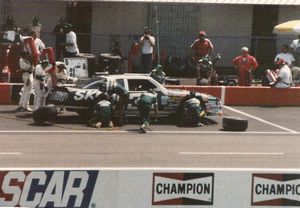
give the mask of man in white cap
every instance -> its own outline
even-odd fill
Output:
[[[249,50],[246,46],[241,49],[242,55],[238,56],[232,60],[234,66],[238,71],[238,82],[239,86],[250,86],[252,81],[251,72],[253,70],[257,69],[258,67],[258,63],[254,57],[250,55],[249,54]]]

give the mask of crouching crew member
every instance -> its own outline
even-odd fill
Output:
[[[106,127],[110,127],[110,128],[114,127],[112,120],[111,122],[112,112],[112,105],[110,101],[109,102],[109,97],[105,94],[104,93],[101,97],[101,99],[97,104],[95,108],[94,114],[95,114],[93,118],[88,122],[88,125],[97,128]]]
[[[201,122],[205,116],[205,111],[201,108],[201,104],[199,100],[197,98],[193,97],[186,101],[187,116],[189,118],[192,125],[201,126],[205,125]]]
[[[157,112],[158,110],[157,97],[155,93],[151,88],[148,92],[144,93],[143,92],[138,101],[138,109],[142,124],[139,130],[143,133],[146,133],[146,129],[150,128],[149,127],[150,117],[150,113],[152,105],[154,105],[155,113],[155,120],[157,120]]]
[[[45,105],[46,95],[47,91],[48,93],[48,89],[46,86],[45,81],[46,77],[46,73],[51,69],[51,66],[47,60],[43,60],[42,62],[35,67],[33,77],[34,77],[33,84],[34,91],[35,95],[34,104],[34,110],[38,110],[40,107]]]
[[[125,111],[128,101],[129,97],[129,93],[122,85],[118,84],[116,86],[110,87],[108,93],[111,98],[111,99],[113,102],[114,100],[113,105],[114,112],[118,112],[118,118],[119,118],[117,122],[118,122],[119,126],[123,126],[126,122],[126,118]],[[115,98],[114,96],[115,94]]]
[[[190,92],[190,94],[188,95],[182,100],[180,105],[178,109],[179,121],[179,125],[188,126],[203,126],[203,121],[206,115],[205,110],[206,107],[203,100],[201,96],[196,96],[196,92]]]
[[[25,52],[23,52],[19,61],[20,68],[22,73],[23,85],[24,83],[22,90],[22,94],[20,98],[19,105],[17,109],[19,111],[27,111],[32,112],[32,110],[29,106],[30,97],[32,89],[33,81],[33,66],[31,58],[29,53]]]

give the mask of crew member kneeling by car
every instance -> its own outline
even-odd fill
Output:
[[[284,60],[283,59],[279,59],[276,63],[276,66],[278,66],[279,70],[274,70],[276,71],[270,70],[266,70],[267,77],[270,82],[270,86],[272,87],[279,88],[288,88],[292,86],[293,85],[292,80],[292,75],[291,70]]]
[[[150,128],[149,127],[150,117],[150,113],[152,105],[154,105],[155,109],[155,120],[157,120],[157,112],[158,110],[157,97],[155,93],[151,88],[148,92],[144,93],[143,92],[138,101],[138,109],[141,121],[142,121],[142,125],[140,127],[140,132],[145,133],[146,133],[146,129]]]
[[[95,114],[93,118],[88,122],[88,125],[97,128],[106,127],[110,127],[110,128],[114,127],[113,123],[111,120],[112,110],[112,106],[110,100],[109,102],[109,97],[105,94],[104,94],[101,100],[96,104],[94,114]]]
[[[205,112],[205,108],[204,108],[202,103],[200,102],[203,102],[202,98],[200,99],[197,97],[195,92],[190,92],[190,93],[185,99],[181,105],[180,110],[179,108],[179,113],[181,116],[183,120],[180,122],[183,122],[184,125],[195,126],[201,126],[205,125],[202,123],[202,121],[206,114]]]

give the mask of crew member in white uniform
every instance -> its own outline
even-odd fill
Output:
[[[42,40],[37,37],[37,32],[35,31],[31,31],[31,36],[34,40],[35,45],[38,53],[40,55],[45,47],[45,45]]]
[[[73,57],[79,54],[79,49],[77,43],[77,37],[75,33],[72,29],[73,26],[69,24],[68,24],[64,27],[66,27],[66,57]]]
[[[20,68],[22,72],[22,77],[24,85],[21,91],[22,93],[17,110],[22,111],[27,111],[32,112],[32,110],[29,106],[29,102],[31,93],[33,86],[33,68],[34,68],[32,63],[30,60],[30,56],[28,52],[23,52],[19,61]]]
[[[34,77],[33,86],[35,95],[34,104],[34,111],[38,110],[40,107],[45,105],[46,94],[48,91],[48,89],[45,83],[46,75],[46,74],[51,68],[51,66],[47,60],[43,60],[42,62],[35,67],[34,72]]]

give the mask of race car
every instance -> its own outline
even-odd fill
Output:
[[[106,75],[79,81],[75,87],[58,87],[49,92],[47,99],[47,104],[53,104],[58,107],[64,107],[66,110],[76,112],[80,115],[85,116],[91,115],[93,108],[103,93],[108,92],[113,88],[118,87],[127,92],[128,96],[125,111],[127,116],[138,116],[137,105],[137,101],[142,93],[152,89],[156,92],[158,100],[158,117],[167,116],[176,113],[181,102],[190,93],[189,91],[168,89],[156,81],[148,75],[144,74],[124,74],[120,75]],[[196,93],[196,97],[201,97],[204,102],[207,115],[214,115],[222,113],[222,104],[219,98],[203,93]],[[111,98],[113,102],[118,102],[118,94],[112,94]]]

